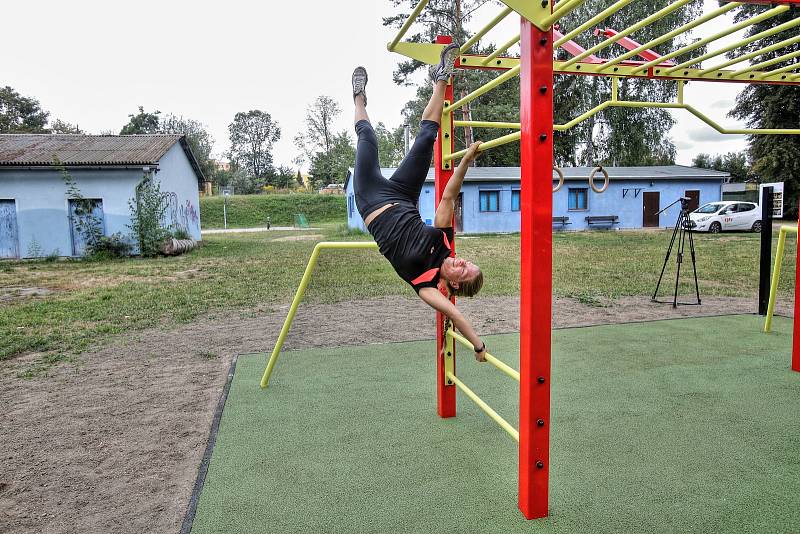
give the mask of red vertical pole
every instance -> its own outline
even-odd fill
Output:
[[[456,385],[446,385],[443,348],[445,344],[443,329],[445,316],[438,311],[436,315],[437,343],[437,405],[438,415],[443,418],[454,417],[456,413]],[[444,142],[449,144],[449,152],[453,152],[453,138],[452,127],[446,132],[440,127],[434,149],[435,189],[435,205],[437,209],[445,188],[453,173],[452,164],[448,170],[442,169],[442,150]],[[453,88],[452,83],[447,86],[445,97],[445,101],[453,102]],[[436,44],[451,44],[452,38],[448,36],[437,36]],[[454,239],[451,245],[454,255],[456,243]],[[450,299],[455,304],[455,297]]]
[[[793,330],[793,345],[791,366],[792,370],[800,372],[800,295],[797,294],[800,290],[800,246],[797,246],[796,278],[794,311]]]
[[[551,328],[552,252],[553,73],[552,30],[542,31],[523,17],[521,27],[520,116],[521,124],[521,237],[520,298],[520,388],[519,507],[527,519],[548,516]]]

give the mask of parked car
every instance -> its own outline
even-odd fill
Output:
[[[724,230],[739,230],[761,232],[761,210],[759,205],[751,202],[721,201],[705,204],[689,214],[690,222],[689,226],[695,231],[706,231],[712,233],[718,233]]]

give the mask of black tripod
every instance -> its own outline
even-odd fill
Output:
[[[686,237],[688,235],[689,244],[694,277],[697,300],[697,303],[681,302],[680,304],[685,305],[701,305],[696,269],[695,252],[692,229],[694,223],[690,220],[689,215],[688,203],[690,199],[685,197],[681,197],[655,214],[657,215],[665,211],[675,204],[681,202],[681,210],[675,225],[669,246],[667,250],[662,269],[657,285],[652,297],[653,302],[667,303],[669,301],[662,301],[657,299],[658,292],[669,258],[671,254],[677,238],[678,243],[677,248],[677,256],[676,260],[677,266],[673,300],[672,303],[674,309],[678,304],[677,298],[680,272],[684,254]]]

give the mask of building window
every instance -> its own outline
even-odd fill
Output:
[[[520,190],[512,190],[511,203],[511,211],[520,211]]]
[[[499,191],[480,191],[480,212],[499,212]]]
[[[588,188],[570,188],[568,191],[568,210],[584,210],[588,209],[587,197],[588,193]]]

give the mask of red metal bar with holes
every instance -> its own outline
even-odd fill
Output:
[[[800,293],[800,266],[800,245],[797,249],[796,286],[795,293],[793,329],[793,347],[792,354],[791,369],[800,373],[800,318]]]
[[[446,385],[444,354],[443,349],[446,342],[444,335],[444,326],[445,316],[440,312],[436,312],[437,364],[437,407],[438,415],[443,418],[454,417],[456,413],[456,385]],[[451,130],[446,137],[440,126],[434,149],[435,187],[435,208],[437,208],[446,186],[453,173],[452,164],[448,170],[442,169],[442,142],[449,143],[451,153],[453,148],[453,135]],[[452,83],[447,86],[445,97],[445,101],[453,102],[453,87]],[[451,44],[452,38],[448,36],[439,36],[435,39],[437,44]],[[455,255],[456,241],[454,235],[451,254]],[[455,304],[455,296],[450,299]],[[447,294],[444,290],[443,294]]]
[[[523,18],[521,24],[520,120],[521,124],[520,156],[521,166],[520,364],[519,463],[519,508],[528,520],[548,516],[551,330],[552,252],[553,71],[553,31],[542,31]]]

